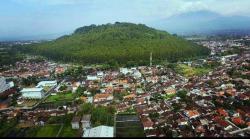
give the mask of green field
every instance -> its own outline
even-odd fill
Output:
[[[72,129],[71,124],[71,122],[73,118],[73,114],[68,114],[64,116],[64,126],[60,134],[59,133],[59,137],[78,137],[78,130]]]
[[[27,137],[56,137],[61,126],[62,125],[56,124],[58,125],[46,125],[42,127],[35,127],[27,128],[24,136]]]
[[[78,130],[76,130],[72,129],[71,124],[65,124],[59,136],[60,137],[79,137],[77,136],[78,134]]]
[[[71,125],[71,121],[73,117],[73,114],[68,114],[64,116],[55,117],[51,117],[48,122],[50,124],[45,125],[44,127],[40,127],[30,128],[26,131],[26,137],[56,137],[58,133],[58,137],[78,137],[79,135],[78,130],[76,130],[72,129]],[[63,123],[63,127],[60,133],[59,132],[59,131],[61,127]]]
[[[46,125],[46,126],[38,128],[36,135],[36,137],[56,137],[59,130],[61,126],[62,125]]]
[[[191,67],[183,64],[179,64],[179,66],[178,64],[176,68],[177,72],[178,72],[186,77],[198,76],[202,76],[202,75],[206,74],[211,71],[211,69],[203,67]]]
[[[74,100],[75,96],[76,95],[70,92],[66,92],[68,93],[58,93],[57,95],[53,95],[52,97],[52,95],[47,98],[45,102],[49,102],[64,101],[70,101]]]

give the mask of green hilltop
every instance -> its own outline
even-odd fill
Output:
[[[153,54],[153,60],[156,61],[166,60],[173,62],[180,60],[189,59],[203,56],[209,54],[209,50],[207,48],[194,44],[179,37],[171,35],[167,32],[154,29],[142,24],[123,23],[117,22],[113,24],[97,25],[92,25],[78,28],[70,35],[66,35],[59,38],[53,41],[40,44],[33,46],[28,47],[27,51],[34,54],[42,55],[55,60],[69,62],[74,62],[88,64],[105,63],[110,64],[117,63],[115,64],[136,65],[144,65],[149,64],[149,60],[150,52],[154,53]]]

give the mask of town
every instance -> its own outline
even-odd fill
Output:
[[[36,56],[27,56],[25,60],[19,61],[12,65],[1,67],[0,76],[0,136],[15,137],[27,136],[28,137],[241,137],[250,136],[250,46],[243,41],[250,41],[248,36],[241,39],[221,40],[195,40],[195,43],[202,45],[210,49],[211,53],[208,57],[200,59],[174,63],[167,62],[163,65],[151,65],[154,54],[148,59],[151,66],[125,67],[121,67],[118,69],[104,69],[98,66],[86,66],[53,62]]]

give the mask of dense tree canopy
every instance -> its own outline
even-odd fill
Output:
[[[86,64],[101,63],[111,64],[115,66],[122,64],[131,65],[147,65],[149,60],[150,52],[152,52],[154,61],[164,60],[175,61],[202,56],[209,54],[209,49],[194,44],[176,36],[173,36],[166,32],[157,30],[146,26],[142,24],[122,23],[117,22],[114,24],[107,24],[98,26],[94,25],[87,26],[79,28],[72,34],[61,37],[53,41],[40,44],[36,45],[28,46],[25,50],[31,53],[36,54],[40,54],[52,59],[57,60],[68,62],[74,62]]]
[[[15,64],[15,62],[23,59],[24,57],[17,49],[17,48],[9,46],[1,46],[0,44],[0,67],[3,67],[1,66],[6,65]]]

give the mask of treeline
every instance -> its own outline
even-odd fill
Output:
[[[14,47],[8,46],[0,46],[0,67],[4,66],[5,65],[15,64],[15,62],[23,59],[24,57],[24,55],[20,53],[20,51],[16,48],[13,46]]]
[[[155,63],[162,60],[167,60],[171,62],[175,62],[180,60],[184,60],[202,56],[209,54],[209,50],[201,46],[196,45],[181,38],[173,36],[166,32],[153,29],[141,24],[121,23],[117,22],[114,24],[108,24],[99,26],[93,25],[79,28],[71,35],[64,36],[57,39],[57,40],[36,45],[31,45],[24,48],[24,51],[34,54],[41,55],[45,56],[54,60],[62,61],[67,62],[73,62],[86,64],[105,63],[111,65],[119,65],[123,64],[128,66],[133,65],[148,65],[149,61],[150,53],[153,52],[153,59]]]

